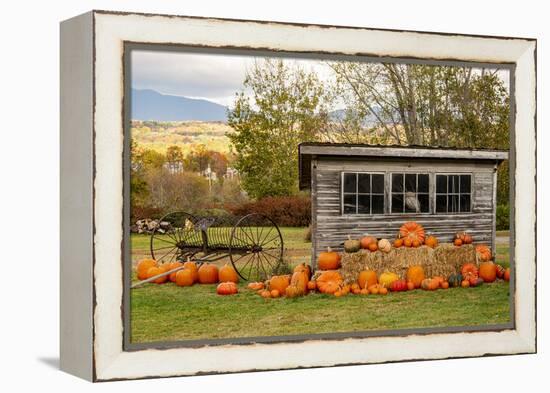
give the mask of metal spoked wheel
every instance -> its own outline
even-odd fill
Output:
[[[196,243],[199,247],[202,243],[201,235],[193,228],[197,220],[193,215],[185,212],[172,212],[162,217],[159,221],[159,225],[154,230],[150,239],[150,247],[151,257],[160,263],[167,263],[177,261],[184,261],[196,254],[198,250],[188,247]]]
[[[283,256],[283,239],[280,231],[276,223],[270,218],[260,214],[252,213],[241,218],[235,225],[232,231],[228,250],[231,263],[241,278],[248,281],[255,280],[264,280],[271,276],[274,270],[281,263]]]

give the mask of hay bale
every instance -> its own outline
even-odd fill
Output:
[[[372,252],[365,250],[350,254],[343,252],[342,261],[342,265],[340,271],[346,283],[352,283],[356,281],[359,273],[364,270],[374,270],[379,275],[386,271],[393,272],[405,279],[407,270],[410,266],[419,265],[423,267],[428,277],[439,276],[448,277],[452,272],[457,272],[464,263],[476,261],[475,248],[471,245],[465,245],[460,247],[456,247],[451,244],[442,244],[434,249],[426,246],[422,246],[417,248],[394,248],[388,253],[384,253],[380,251]]]

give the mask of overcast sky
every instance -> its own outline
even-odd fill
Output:
[[[204,98],[225,105],[229,105],[233,102],[235,93],[241,90],[246,71],[258,57],[194,53],[148,51],[134,50],[131,55],[132,67],[132,87],[138,89],[152,89],[164,94],[183,96],[195,98]],[[321,80],[329,78],[329,67],[319,60],[285,59],[285,61],[296,63],[306,69],[315,70]]]
[[[131,55],[132,69],[132,87],[138,89],[152,89],[164,94],[183,96],[194,98],[202,98],[228,106],[232,104],[235,93],[241,90],[246,71],[258,57],[238,55],[172,52],[133,50]],[[285,61],[296,63],[307,70],[314,70],[320,79],[326,81],[331,79],[329,66],[320,60],[300,59],[285,59]],[[500,73],[507,88],[509,84],[507,70]]]

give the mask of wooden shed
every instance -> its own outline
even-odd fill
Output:
[[[508,152],[500,150],[474,150],[439,148],[359,145],[322,143],[301,143],[299,147],[299,179],[300,189],[310,189],[312,205],[312,264],[316,263],[318,253],[328,247],[339,249],[348,235],[358,238],[366,234],[394,239],[401,225],[407,221],[415,221],[423,225],[427,232],[435,235],[443,242],[450,242],[457,231],[466,231],[472,235],[475,241],[488,244],[495,252],[497,168],[502,161],[508,159]]]

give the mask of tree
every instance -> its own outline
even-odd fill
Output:
[[[318,140],[318,133],[326,121],[328,98],[325,94],[324,87],[314,72],[309,72],[295,65],[289,65],[280,60],[272,60],[268,59],[254,64],[247,72],[243,83],[244,90],[236,94],[233,108],[228,111],[228,124],[235,130],[228,135],[236,155],[235,165],[242,177],[242,186],[249,196],[256,198],[266,196],[291,195],[298,191],[298,156],[297,149],[300,142]]]

